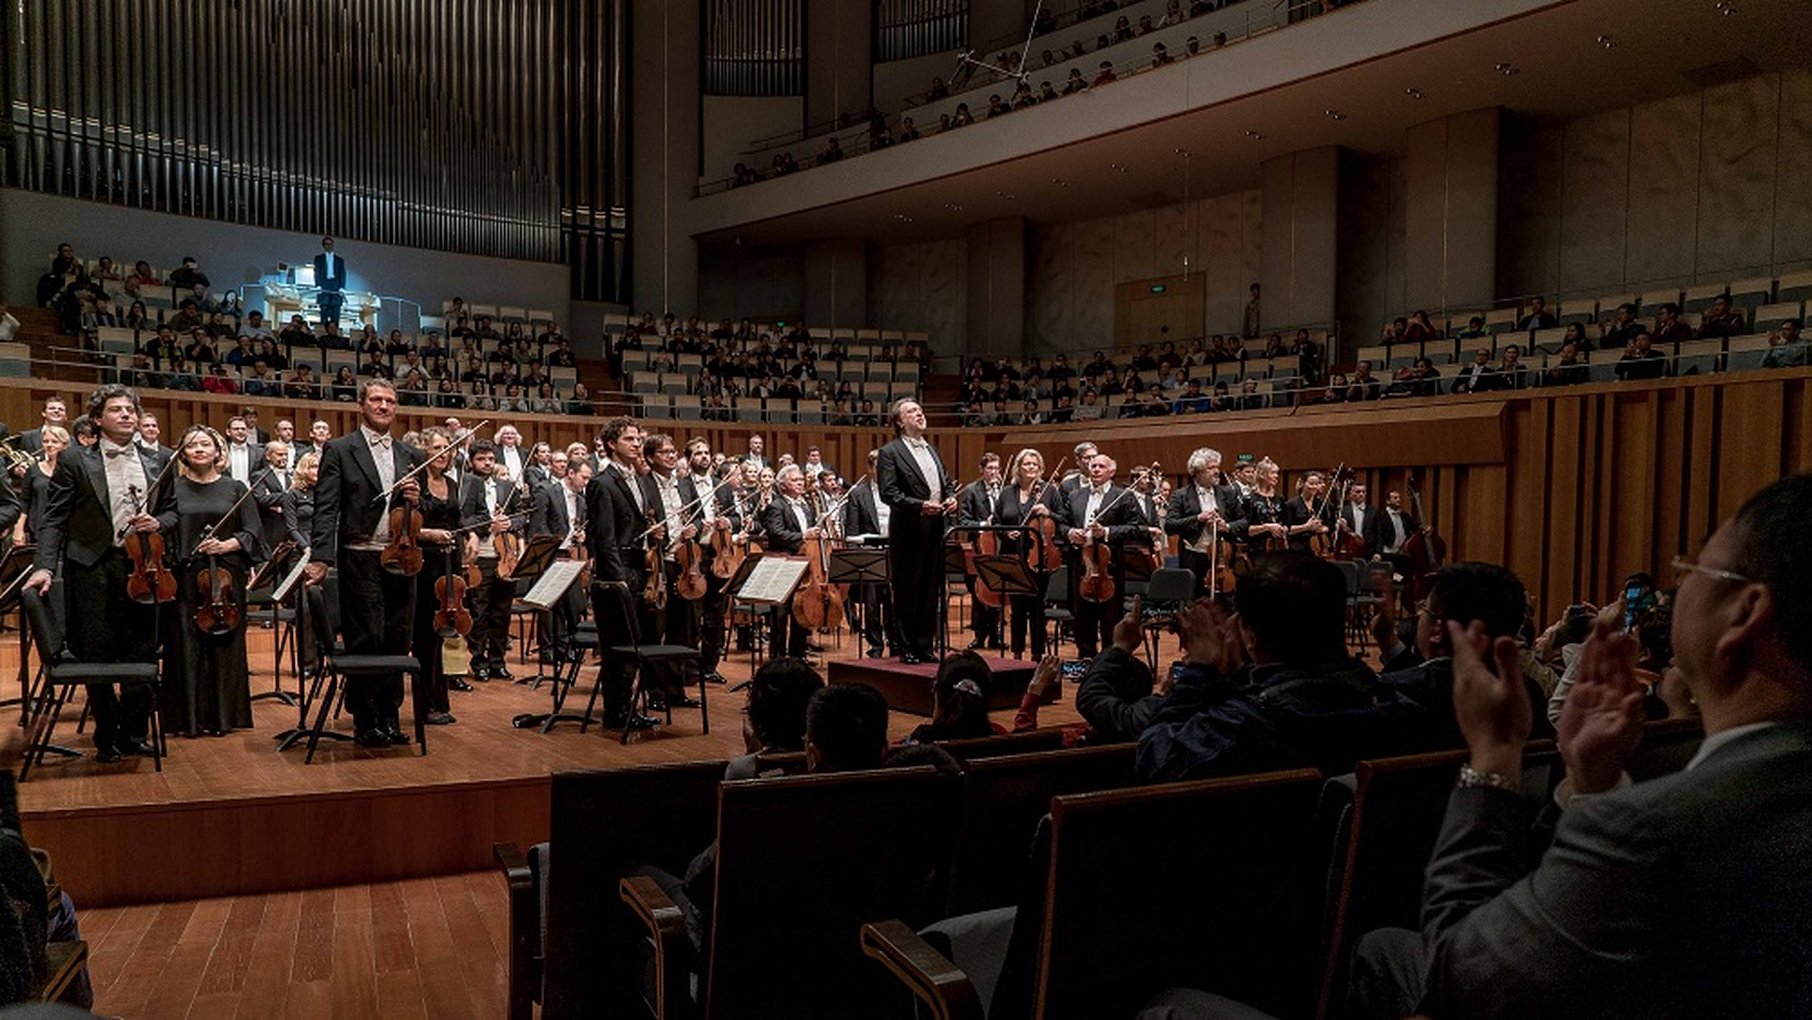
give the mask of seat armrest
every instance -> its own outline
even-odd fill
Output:
[[[51,941],[46,945],[47,975],[36,1001],[47,1002],[57,1001],[85,968],[88,960],[88,942],[80,940],[70,941]]]
[[[684,913],[652,878],[641,874],[621,879],[620,897],[644,927],[654,944],[654,988],[656,999],[652,1006],[657,1019],[689,1015],[691,1000],[686,962],[692,954]]]
[[[982,1020],[984,1014],[973,984],[962,970],[935,949],[901,920],[888,920],[862,925],[859,936],[864,954],[879,961],[929,1007],[935,1020]]]
[[[534,873],[521,849],[513,842],[494,843],[493,851],[506,883],[508,915],[507,986],[507,1020],[531,1020],[534,1002],[541,983],[540,967],[537,962],[540,946],[539,892],[535,885]]]

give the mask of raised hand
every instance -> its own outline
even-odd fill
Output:
[[[1643,706],[1644,688],[1635,673],[1638,643],[1628,635],[1617,633],[1599,619],[1582,651],[1576,678],[1565,699],[1558,725],[1557,744],[1576,793],[1592,793],[1610,789],[1617,783],[1631,754],[1640,742],[1645,718]]]
[[[1475,620],[1463,628],[1457,621],[1447,621],[1452,654],[1453,681],[1452,692],[1456,721],[1472,755],[1472,767],[1513,780],[1520,778],[1522,752],[1530,727],[1532,709],[1522,682],[1515,642],[1508,637],[1489,639],[1481,622]]]

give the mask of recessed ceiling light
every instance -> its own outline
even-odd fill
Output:
[[[1332,120],[1338,121],[1344,119],[1345,114],[1333,109],[1328,109],[1324,111],[1324,116]]]
[[[1520,73],[1520,69],[1506,62],[1500,62],[1495,65],[1495,70],[1507,77]]]
[[[1737,9],[1733,3],[1728,2],[1728,0],[1718,0],[1714,7],[1721,15],[1728,16],[1737,13]]]
[[[1250,129],[1245,130],[1246,137],[1253,140],[1263,140],[1266,136],[1258,131]]]
[[[1410,99],[1419,100],[1423,98],[1423,92],[1417,88],[1411,87],[1405,89],[1405,93]]]
[[[1601,34],[1596,38],[1596,42],[1605,49],[1611,49],[1615,45],[1613,37],[1607,34]]]
[[[1069,182],[1060,177],[1054,177],[1051,181],[1052,184],[1060,187],[1068,187]]]

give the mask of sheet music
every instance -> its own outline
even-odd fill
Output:
[[[786,601],[800,583],[809,564],[804,558],[770,555],[762,556],[753,568],[736,597],[749,603],[776,604]]]
[[[864,533],[846,537],[846,544],[852,545],[885,544],[887,540],[886,536],[876,533]]]
[[[306,554],[299,557],[297,563],[273,592],[272,597],[273,601],[280,603],[285,599],[293,586],[297,583],[309,562],[309,558]]]
[[[569,559],[553,561],[539,576],[529,591],[522,598],[523,602],[542,610],[547,610],[562,597],[584,568],[584,561]]]

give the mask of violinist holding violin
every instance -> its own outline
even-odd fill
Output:
[[[1042,582],[1049,565],[1044,549],[1045,541],[1040,522],[1055,522],[1062,494],[1058,485],[1047,483],[1043,458],[1039,451],[1027,447],[1013,457],[1008,483],[1002,490],[993,510],[997,525],[1029,525],[1023,531],[1003,533],[1001,553],[1025,556],[1030,570]],[[1043,620],[1043,598],[1041,593],[1036,595],[1011,595],[1011,652],[1018,659],[1026,649],[1028,633],[1033,660],[1043,660],[1047,632]],[[1052,523],[1053,536],[1058,528]]]
[[[822,536],[815,506],[804,496],[806,480],[802,468],[789,464],[778,471],[775,484],[776,494],[761,514],[767,548],[778,555],[798,555],[805,540]],[[803,659],[807,652],[809,631],[794,618],[792,599],[776,607],[770,625],[769,655],[776,656],[782,654]]]
[[[1143,542],[1148,534],[1145,521],[1128,490],[1112,483],[1118,464],[1106,454],[1097,452],[1085,464],[1087,482],[1070,493],[1064,506],[1064,536],[1070,548],[1073,609],[1078,656],[1092,659],[1101,647],[1111,645],[1113,624],[1122,616],[1118,597],[1097,601],[1087,597],[1081,583],[1090,573],[1086,558],[1101,555],[1104,545],[1111,555],[1106,569],[1092,572],[1107,574],[1123,573],[1118,555],[1112,551],[1129,542]]]
[[[468,592],[473,623],[467,638],[473,680],[512,679],[506,666],[504,650],[508,636],[509,610],[515,594],[515,581],[498,577],[501,559],[500,536],[521,532],[520,519],[510,516],[515,510],[530,511],[532,506],[521,493],[522,484],[505,476],[505,469],[497,462],[497,448],[488,440],[478,440],[469,448],[467,470],[461,482],[461,527],[470,528],[477,538],[476,560],[481,582]]]
[[[563,452],[564,474],[537,489],[530,520],[530,534],[561,536],[560,552],[563,557],[585,556],[586,508],[585,494],[593,475],[591,461],[583,452],[571,453]],[[550,609],[542,642],[549,660],[554,663],[567,662],[571,637],[583,612],[586,595],[583,584],[575,582]]]
[[[728,580],[716,570],[718,547],[730,548],[743,526],[734,496],[734,480],[727,476],[721,481],[713,477],[713,456],[709,445],[704,439],[693,439],[686,444],[686,456],[692,490],[699,500],[696,518],[700,527],[706,592],[701,605],[699,644],[703,675],[711,682],[725,682],[717,670],[724,646],[726,608],[725,586]]]
[[[171,541],[179,586],[175,612],[165,617],[167,633],[160,705],[165,731],[190,737],[217,736],[253,726],[244,622],[245,581],[259,552],[261,527],[257,504],[247,496],[247,486],[227,474],[228,448],[220,433],[201,424],[184,431],[176,447],[177,465],[173,481],[177,518]]]
[[[338,565],[340,629],[348,654],[410,655],[416,577],[386,570],[381,561],[387,545],[392,544],[392,511],[417,507],[421,492],[418,477],[406,477],[425,459],[423,454],[391,437],[398,400],[393,385],[385,380],[373,378],[362,381],[358,395],[362,421],[359,428],[326,442],[321,451],[311,528],[310,561],[303,576],[311,586],[324,583],[329,568]],[[403,698],[403,678],[400,672],[384,676],[347,678],[344,703],[353,715],[356,741],[368,749],[409,743],[400,728],[398,714]]]
[[[696,554],[700,529],[696,521],[698,494],[689,476],[679,471],[679,452],[671,435],[656,433],[645,436],[642,449],[657,499],[650,507],[663,526],[660,559],[667,596],[661,622],[662,643],[692,647],[699,643],[701,599],[685,599],[680,590],[681,563],[678,556],[683,546],[690,545],[689,554]],[[665,701],[656,707],[695,707],[698,702],[686,695],[678,669],[662,668],[659,678],[665,689]]]
[[[127,537],[153,535],[176,528],[175,495],[167,480],[153,488],[163,461],[135,443],[140,417],[139,397],[132,388],[112,383],[94,390],[86,412],[102,433],[96,445],[71,447],[62,454],[50,482],[42,519],[35,524],[37,550],[33,573],[24,586],[47,595],[56,571],[64,572],[63,603],[81,611],[64,613],[68,650],[80,660],[99,662],[156,662],[159,607],[135,600],[127,592],[133,564],[125,548]],[[93,735],[98,761],[115,762],[124,754],[148,754],[150,690],[135,684],[116,694],[111,684],[89,684],[86,695],[95,720]]]
[[[466,548],[478,542],[470,533],[456,534],[461,526],[459,487],[450,474],[454,434],[441,426],[431,426],[420,433],[428,465],[420,473],[421,487],[417,508],[422,518],[420,541],[423,554],[423,569],[415,575],[416,589],[412,632],[416,658],[420,664],[426,724],[447,725],[457,721],[450,711],[449,686],[455,684],[461,689],[470,691],[470,685],[460,679],[448,677],[444,669],[443,638],[436,626],[436,618],[443,608],[439,581],[453,585],[454,616],[465,609],[459,598],[465,585],[461,575]]]
[[[1247,526],[1244,503],[1237,486],[1226,482],[1221,472],[1222,456],[1217,450],[1204,447],[1194,451],[1186,464],[1192,481],[1174,493],[1165,511],[1164,526],[1166,533],[1179,536],[1179,565],[1194,572],[1198,597],[1204,596],[1208,590],[1211,573],[1216,565],[1227,567],[1234,543],[1243,543]],[[1217,555],[1213,542],[1222,542]]]
[[[1314,542],[1317,536],[1328,536],[1330,540],[1336,525],[1334,509],[1329,495],[1327,478],[1321,471],[1310,471],[1301,478],[1298,495],[1284,503],[1280,520],[1287,532],[1288,547],[1293,550],[1315,553]]]

